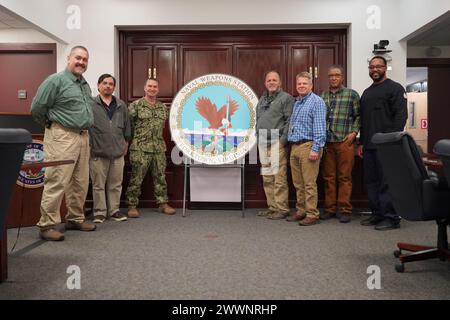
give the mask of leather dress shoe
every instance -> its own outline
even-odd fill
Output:
[[[387,230],[391,230],[400,228],[400,222],[393,219],[387,218],[377,224],[374,228],[376,230],[382,231]]]
[[[319,219],[314,217],[311,217],[307,216],[299,222],[299,225],[304,226],[309,226],[314,225],[318,223],[319,223]]]
[[[53,228],[48,228],[50,229],[41,229],[39,233],[40,238],[47,241],[63,241],[64,239],[64,234]]]
[[[267,217],[269,215],[273,214],[274,212],[273,210],[267,209],[268,210],[263,210],[258,212],[257,215],[257,216],[262,217]]]
[[[87,231],[92,231],[96,230],[96,225],[92,223],[84,222],[79,223],[77,222],[71,221],[67,221],[65,224],[65,229],[68,230]]]
[[[285,219],[289,214],[289,212],[275,212],[266,216],[268,217],[266,218],[273,220],[278,220]]]
[[[302,220],[307,216],[304,213],[303,215],[298,213],[295,213],[294,215],[287,217],[286,221],[291,222],[298,222]]]
[[[372,226],[376,225],[380,222],[384,220],[384,218],[376,215],[372,215],[372,216],[361,221],[360,224],[364,226]]]

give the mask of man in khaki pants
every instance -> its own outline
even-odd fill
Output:
[[[38,122],[46,126],[44,137],[44,161],[74,160],[73,164],[50,167],[46,168],[44,186],[40,209],[41,217],[37,225],[40,230],[40,237],[45,240],[52,241],[64,240],[64,234],[56,229],[56,224],[61,223],[60,208],[64,194],[68,212],[65,226],[65,230],[95,231],[95,224],[85,222],[84,207],[89,181],[89,140],[88,129],[93,123],[93,116],[91,106],[91,89],[82,75],[87,69],[89,56],[87,49],[81,46],[75,46],[71,50],[67,60],[67,68],[63,71],[49,76],[40,86],[32,102],[31,111],[33,118]]]
[[[290,163],[293,181],[296,190],[297,202],[296,206],[297,210],[296,214],[289,217],[286,221],[293,222],[299,221],[299,225],[308,226],[316,224],[319,218],[319,212],[317,208],[318,197],[316,180],[318,175],[321,158],[326,139],[326,107],[324,101],[318,96],[312,92],[312,76],[307,72],[302,72],[296,76],[296,86],[299,96],[295,103],[289,123],[288,136],[288,140],[291,145]]]
[[[289,117],[291,114],[294,101],[293,97],[282,90],[280,75],[275,71],[270,71],[266,74],[265,81],[266,90],[261,97],[257,105],[256,111],[257,119],[256,127],[258,134],[258,147],[261,165],[261,173],[263,180],[263,185],[267,201],[268,209],[258,213],[258,216],[264,216],[270,219],[284,219],[289,213],[287,171],[287,154],[286,150],[287,138],[287,126]]]
[[[122,186],[124,162],[124,157],[127,152],[128,145],[127,141],[131,140],[131,128],[127,105],[121,100],[117,98],[113,95],[116,83],[116,79],[111,74],[104,74],[99,77],[97,86],[98,86],[99,95],[95,97],[92,106],[94,117],[94,124],[89,130],[91,146],[90,175],[92,183],[94,212],[94,223],[103,223],[107,217],[117,221],[126,221],[128,217],[119,211]]]

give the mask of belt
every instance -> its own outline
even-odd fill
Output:
[[[88,132],[88,130],[87,129],[83,129],[69,128],[65,128],[66,130],[74,132],[80,135],[87,134]]]
[[[304,140],[294,141],[296,142],[291,142],[291,144],[295,145],[299,145],[309,142],[314,141],[312,140],[302,139]]]
[[[64,129],[65,130],[69,131],[74,132],[80,135],[89,133],[87,129],[68,128],[63,126],[58,123],[57,123],[54,122],[49,125],[57,126]]]

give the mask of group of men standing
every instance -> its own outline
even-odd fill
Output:
[[[362,221],[362,225],[375,225],[376,230],[398,229],[400,218],[395,213],[371,137],[376,132],[402,131],[406,121],[406,95],[402,86],[386,77],[386,60],[379,55],[370,60],[368,72],[374,83],[365,90],[361,98],[356,91],[344,87],[344,69],[334,64],[328,69],[329,89],[319,96],[312,92],[313,82],[311,73],[303,72],[296,76],[296,88],[299,96],[295,99],[283,90],[280,75],[275,71],[267,72],[265,79],[266,90],[257,104],[257,124],[259,153],[262,166],[261,170],[268,209],[257,214],[272,219],[284,219],[305,226],[315,225],[321,217],[325,220],[337,216],[342,223],[350,222],[352,181],[356,136],[360,132],[359,156],[364,157],[364,169],[372,217]],[[82,75],[87,70],[89,55],[86,47],[76,46],[69,53],[66,70],[50,76],[41,84],[32,102],[31,113],[35,120],[45,125],[44,144],[44,157],[46,161],[72,159],[75,163],[47,168],[40,209],[41,217],[37,225],[43,240],[59,241],[64,239],[64,234],[55,227],[61,222],[60,208],[64,194],[67,207],[65,230],[94,231],[97,224],[108,218],[118,221],[139,217],[138,205],[142,182],[149,168],[153,177],[155,198],[161,212],[171,215],[176,212],[168,203],[165,175],[166,163],[163,129],[169,114],[164,104],[157,100],[159,85],[157,79],[148,79],[145,84],[143,97],[128,105],[113,95],[117,80],[110,73],[99,76],[97,87],[100,94],[92,99],[90,87]],[[119,210],[123,176],[124,158],[129,148],[132,173],[127,191],[128,211],[126,215]],[[290,148],[290,166],[296,193],[296,214],[289,215],[289,191],[287,178],[288,144]],[[320,215],[317,206],[318,198],[316,181],[322,159],[325,196],[324,212]],[[90,177],[92,182],[94,223],[85,222],[84,206]]]
[[[344,69],[338,65],[333,65],[328,69],[329,89],[319,96],[312,92],[313,84],[312,75],[306,71],[296,75],[296,88],[299,96],[295,99],[282,90],[280,75],[275,71],[271,71],[266,74],[265,83],[266,90],[261,97],[257,106],[257,124],[259,153],[262,166],[261,171],[268,209],[257,213],[270,219],[285,219],[290,222],[297,222],[303,226],[315,225],[320,219],[327,220],[336,217],[343,223],[351,222],[352,205],[350,201],[352,190],[352,171],[354,163],[355,152],[363,158],[364,174],[372,216],[361,221],[361,225],[372,226],[377,230],[387,230],[400,228],[400,217],[396,214],[377,156],[377,152],[371,141],[372,136],[378,132],[403,131],[407,117],[406,93],[402,86],[386,77],[387,62],[383,56],[374,56],[369,63],[369,75],[373,81],[372,85],[365,90],[361,98],[355,90],[344,87]],[[290,215],[288,201],[289,191],[287,177],[288,146],[290,146],[290,155],[289,159],[293,183],[296,190],[296,212]],[[316,182],[321,164],[324,183],[324,208],[321,215],[317,207],[318,195]],[[358,133],[360,133],[359,146],[355,147]]]
[[[124,158],[128,150],[128,142],[132,141],[130,148],[130,161],[132,172],[127,192],[127,199],[129,206],[128,217],[135,218],[139,217],[137,206],[143,180],[149,167],[153,177],[155,197],[161,212],[171,215],[176,212],[168,203],[165,175],[166,162],[165,153],[166,148],[163,138],[163,130],[168,114],[165,106],[157,100],[158,84],[157,79],[147,79],[144,89],[145,96],[127,106],[124,102],[113,95],[117,80],[110,74],[104,74],[99,77],[97,87],[100,94],[92,99],[90,87],[82,75],[87,70],[89,58],[88,50],[81,46],[76,46],[71,49],[65,70],[50,76],[41,84],[32,103],[31,112],[34,119],[45,126],[44,143],[44,157],[46,161],[74,160],[73,164],[54,166],[46,169],[44,185],[40,209],[41,217],[38,223],[40,237],[45,240],[54,241],[64,240],[64,234],[55,227],[61,222],[60,209],[64,194],[67,208],[65,230],[92,231],[96,229],[95,223],[103,223],[108,217],[117,221],[127,221],[127,216],[119,210],[123,176]],[[85,221],[84,206],[89,184],[89,175],[92,182],[94,224]]]

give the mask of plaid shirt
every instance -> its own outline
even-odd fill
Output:
[[[311,148],[312,151],[319,152],[321,148],[325,145],[326,137],[326,107],[324,101],[317,95],[311,92],[303,98],[298,97],[294,105],[291,117],[289,121],[288,140],[290,142],[296,142],[302,140],[313,140],[313,144]]]
[[[353,132],[358,133],[360,129],[360,98],[357,91],[343,87],[334,93],[330,91],[326,91],[321,94],[321,97],[324,101],[327,107],[327,142],[341,142],[349,133]]]

